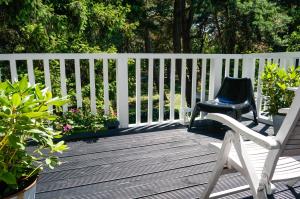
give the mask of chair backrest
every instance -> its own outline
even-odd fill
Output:
[[[275,139],[279,141],[281,143],[281,147],[280,156],[300,155],[300,86],[296,92],[296,94],[289,111],[285,118],[281,127],[278,132]]]
[[[218,100],[222,102],[236,104],[246,102],[244,101],[249,100],[249,102],[252,102],[253,94],[253,90],[252,86],[251,79],[247,78],[239,78],[225,77],[222,84],[220,89],[216,97]]]

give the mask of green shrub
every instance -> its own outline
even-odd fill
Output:
[[[60,163],[55,153],[62,152],[68,148],[63,141],[56,143],[52,142],[54,138],[59,137],[60,132],[55,132],[49,125],[49,121],[53,121],[57,118],[48,110],[50,106],[60,107],[69,100],[65,98],[52,98],[52,93],[46,89],[40,90],[40,85],[29,85],[27,77],[23,77],[21,81],[12,84],[8,81],[0,83],[0,191],[0,199],[6,194],[10,194],[15,191],[22,189],[21,184],[36,175],[45,165],[51,168]],[[27,145],[30,140],[36,141],[37,145],[34,149],[34,151],[28,150]]]
[[[273,64],[269,63],[265,67],[263,72],[261,76],[262,82],[262,91],[263,95],[267,97],[267,110],[270,115],[274,115],[277,114],[280,108],[285,108],[290,106],[294,97],[294,92],[288,90],[288,87],[295,87],[300,85],[300,67],[296,68],[293,66],[287,68],[289,69],[280,68],[277,64]]]
[[[106,130],[111,127],[112,124],[118,122],[117,117],[112,114],[109,116],[103,114],[105,113],[100,112],[100,111],[94,114],[89,111],[83,111],[82,109],[76,108],[72,108],[61,116],[55,123],[55,128],[62,131],[63,133],[68,134],[85,131],[86,132],[96,132]]]

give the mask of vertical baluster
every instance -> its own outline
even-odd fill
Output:
[[[103,80],[104,96],[104,112],[107,116],[109,113],[109,91],[108,74],[108,59],[104,58],[106,59],[103,59]]]
[[[79,59],[75,59],[75,74],[76,90],[76,96],[77,104],[77,108],[81,108],[82,106],[82,99],[81,86],[81,82],[80,65],[80,61]]]
[[[207,59],[203,59],[202,61],[201,76],[201,102],[205,101],[205,96],[206,92],[205,94],[206,88],[206,77],[207,63]]]
[[[136,58],[136,123],[138,126],[141,122],[141,65],[140,58]]]
[[[182,68],[181,75],[181,96],[180,113],[180,121],[185,122],[185,113],[186,109],[185,111],[186,97],[185,93],[186,87],[186,59],[182,59],[182,63],[181,70]]]
[[[259,118],[261,112],[262,96],[262,87],[261,76],[263,69],[264,71],[265,60],[264,58],[260,58],[259,61],[259,67],[258,76],[257,93],[257,97],[256,101],[257,105],[256,104],[257,108],[257,114]]]
[[[50,70],[49,63],[49,59],[45,59],[43,60],[44,64],[44,70],[45,80],[45,84],[48,89],[51,92],[52,91],[51,84]],[[49,106],[49,111],[52,111],[53,110],[53,106]]]
[[[11,79],[12,83],[18,80],[17,70],[16,65],[16,60],[12,59],[10,59],[10,65]]]
[[[159,68],[160,66],[159,70],[160,68],[159,77],[159,122],[162,122],[164,119],[164,66],[165,60],[163,59],[158,60],[160,61]]]
[[[176,59],[171,59],[171,64],[170,68],[171,66],[170,82],[170,120],[173,121],[174,121],[174,114],[175,98],[175,65]]]
[[[239,59],[234,59],[234,77],[237,78],[238,78],[238,73],[239,63]]]
[[[202,61],[201,76],[201,100],[200,98],[201,102],[202,102],[206,100],[205,97],[206,99],[206,77],[207,63],[207,59],[203,59]],[[201,118],[203,119],[204,116],[201,112]]]
[[[52,91],[51,84],[50,74],[49,61],[48,59],[44,59],[43,62],[44,62],[44,66],[45,80],[45,84],[49,91]]]
[[[89,67],[90,83],[90,99],[91,112],[95,114],[97,112],[96,105],[96,101],[95,84],[95,74],[94,59],[89,59]]]
[[[192,94],[191,97],[192,97],[191,100],[191,108],[194,108],[196,103],[196,95],[197,89],[196,91],[197,87],[197,59],[193,59],[192,74],[192,86],[191,90],[192,88],[191,93]]]
[[[230,66],[230,58],[226,58],[225,61],[225,77],[229,77],[230,75],[229,76]]]
[[[35,83],[35,79],[33,65],[33,60],[31,59],[27,59],[27,65],[28,73],[29,83],[32,85],[36,84]]]
[[[150,124],[152,123],[153,113],[153,58],[149,58],[148,79],[148,123]]]
[[[65,59],[60,59],[60,77],[61,89],[61,93],[62,97],[68,96],[67,95],[67,89],[66,84],[67,78],[66,80],[65,64]],[[68,108],[68,105],[66,104],[64,105],[63,106],[63,112],[66,112]]]

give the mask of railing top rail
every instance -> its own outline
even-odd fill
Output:
[[[168,53],[22,53],[4,54],[0,54],[0,60],[18,60],[29,59],[46,59],[44,58],[53,59],[100,59],[104,58],[109,59],[114,59],[122,57],[146,59],[151,58],[158,59],[162,58],[167,59],[177,59],[184,58],[188,59],[199,58],[229,58],[233,59],[254,58],[258,58],[256,57],[262,58],[277,57],[277,58],[289,56],[290,57],[300,57],[300,52],[279,52],[275,53],[264,53],[242,54],[190,54]]]

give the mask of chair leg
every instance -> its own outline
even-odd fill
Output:
[[[196,117],[199,113],[199,111],[197,105],[194,107],[194,109],[192,113],[191,120],[190,118],[190,123],[188,129],[189,130],[191,130],[192,127],[195,119]]]
[[[257,115],[257,111],[255,110],[253,110],[254,123],[257,124],[258,124]]]
[[[233,133],[230,131],[226,133],[222,146],[218,155],[215,167],[212,172],[212,176],[209,179],[208,184],[206,188],[202,194],[200,198],[201,199],[205,199],[209,198],[210,195],[220,176],[221,175],[225,165],[226,165],[228,157],[228,155],[232,146],[232,141]]]

